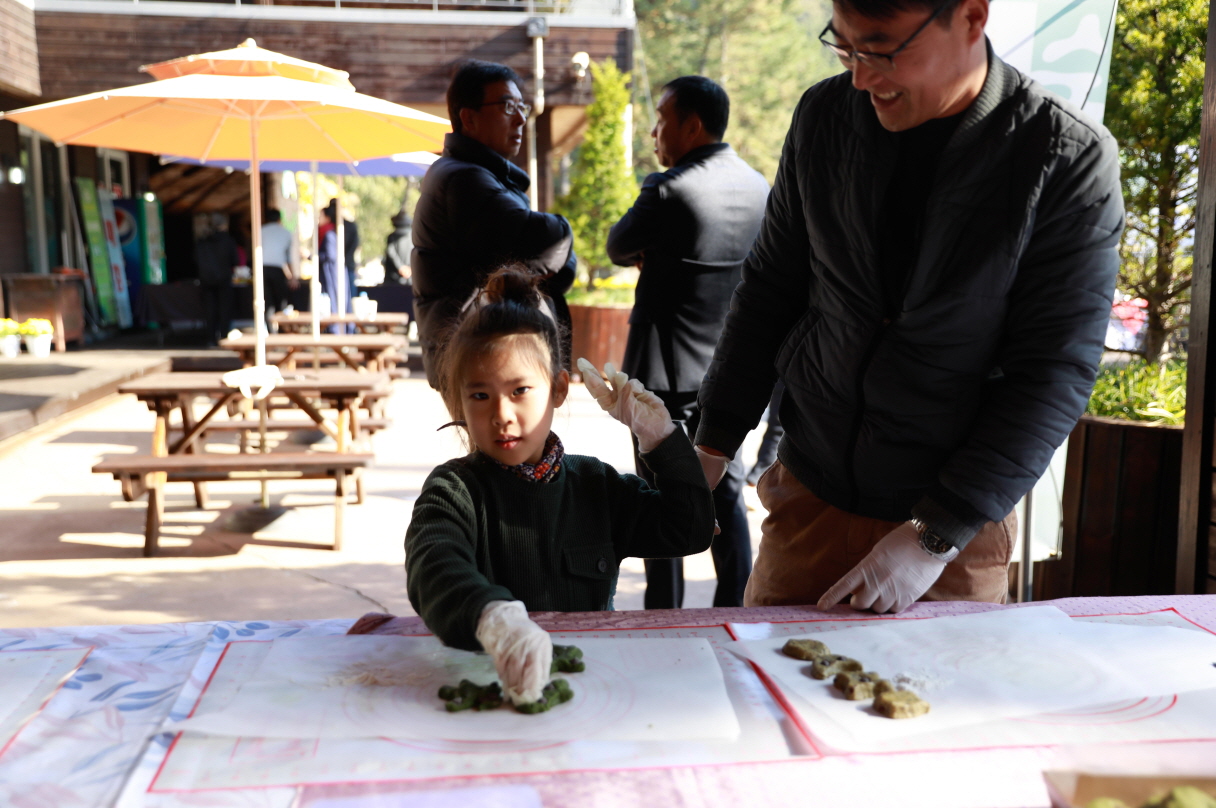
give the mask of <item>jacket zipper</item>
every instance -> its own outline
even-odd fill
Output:
[[[864,387],[865,378],[876,351],[893,319],[889,317],[884,317],[878,329],[872,337],[863,356],[856,379],[856,407],[850,428],[846,454],[846,475],[850,488],[847,499],[849,512],[856,513],[859,499],[859,486],[855,472],[855,453],[866,406]]]

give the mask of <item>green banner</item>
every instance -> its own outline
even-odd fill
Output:
[[[99,207],[96,184],[91,178],[75,177],[80,204],[82,222],[88,243],[92,276],[97,295],[97,300],[103,323],[109,325],[117,321],[117,304],[111,272],[109,248]]]

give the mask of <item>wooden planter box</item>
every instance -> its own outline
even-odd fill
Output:
[[[605,363],[610,361],[619,369],[623,361],[629,329],[629,317],[632,307],[617,307],[570,305],[572,341],[572,367],[578,358],[586,358],[596,367],[602,369]]]
[[[1035,563],[1035,598],[1048,599],[1077,596],[1122,596],[1172,594],[1175,590],[1175,564],[1177,552],[1183,430],[1180,426],[1162,426],[1084,416],[1070,435],[1062,503],[1063,531],[1061,558]]]
[[[16,274],[3,276],[4,297],[7,308],[7,316],[19,322],[31,318],[48,319],[54,327],[54,344],[57,351],[66,351],[66,342],[83,342],[85,325],[81,278],[65,275]]]

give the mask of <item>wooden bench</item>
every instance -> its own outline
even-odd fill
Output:
[[[210,481],[332,478],[336,480],[334,550],[341,549],[347,489],[347,477],[373,463],[374,454],[310,453],[223,454],[177,454],[165,456],[127,455],[106,457],[91,469],[95,473],[109,473],[121,482],[124,499],[133,502],[146,492],[148,496],[144,557],[156,555],[160,527],[163,519],[163,485],[167,482],[206,482]]]

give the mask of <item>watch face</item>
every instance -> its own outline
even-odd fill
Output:
[[[936,555],[945,554],[955,547],[941,537],[927,530],[921,537],[922,545],[931,553]]]

